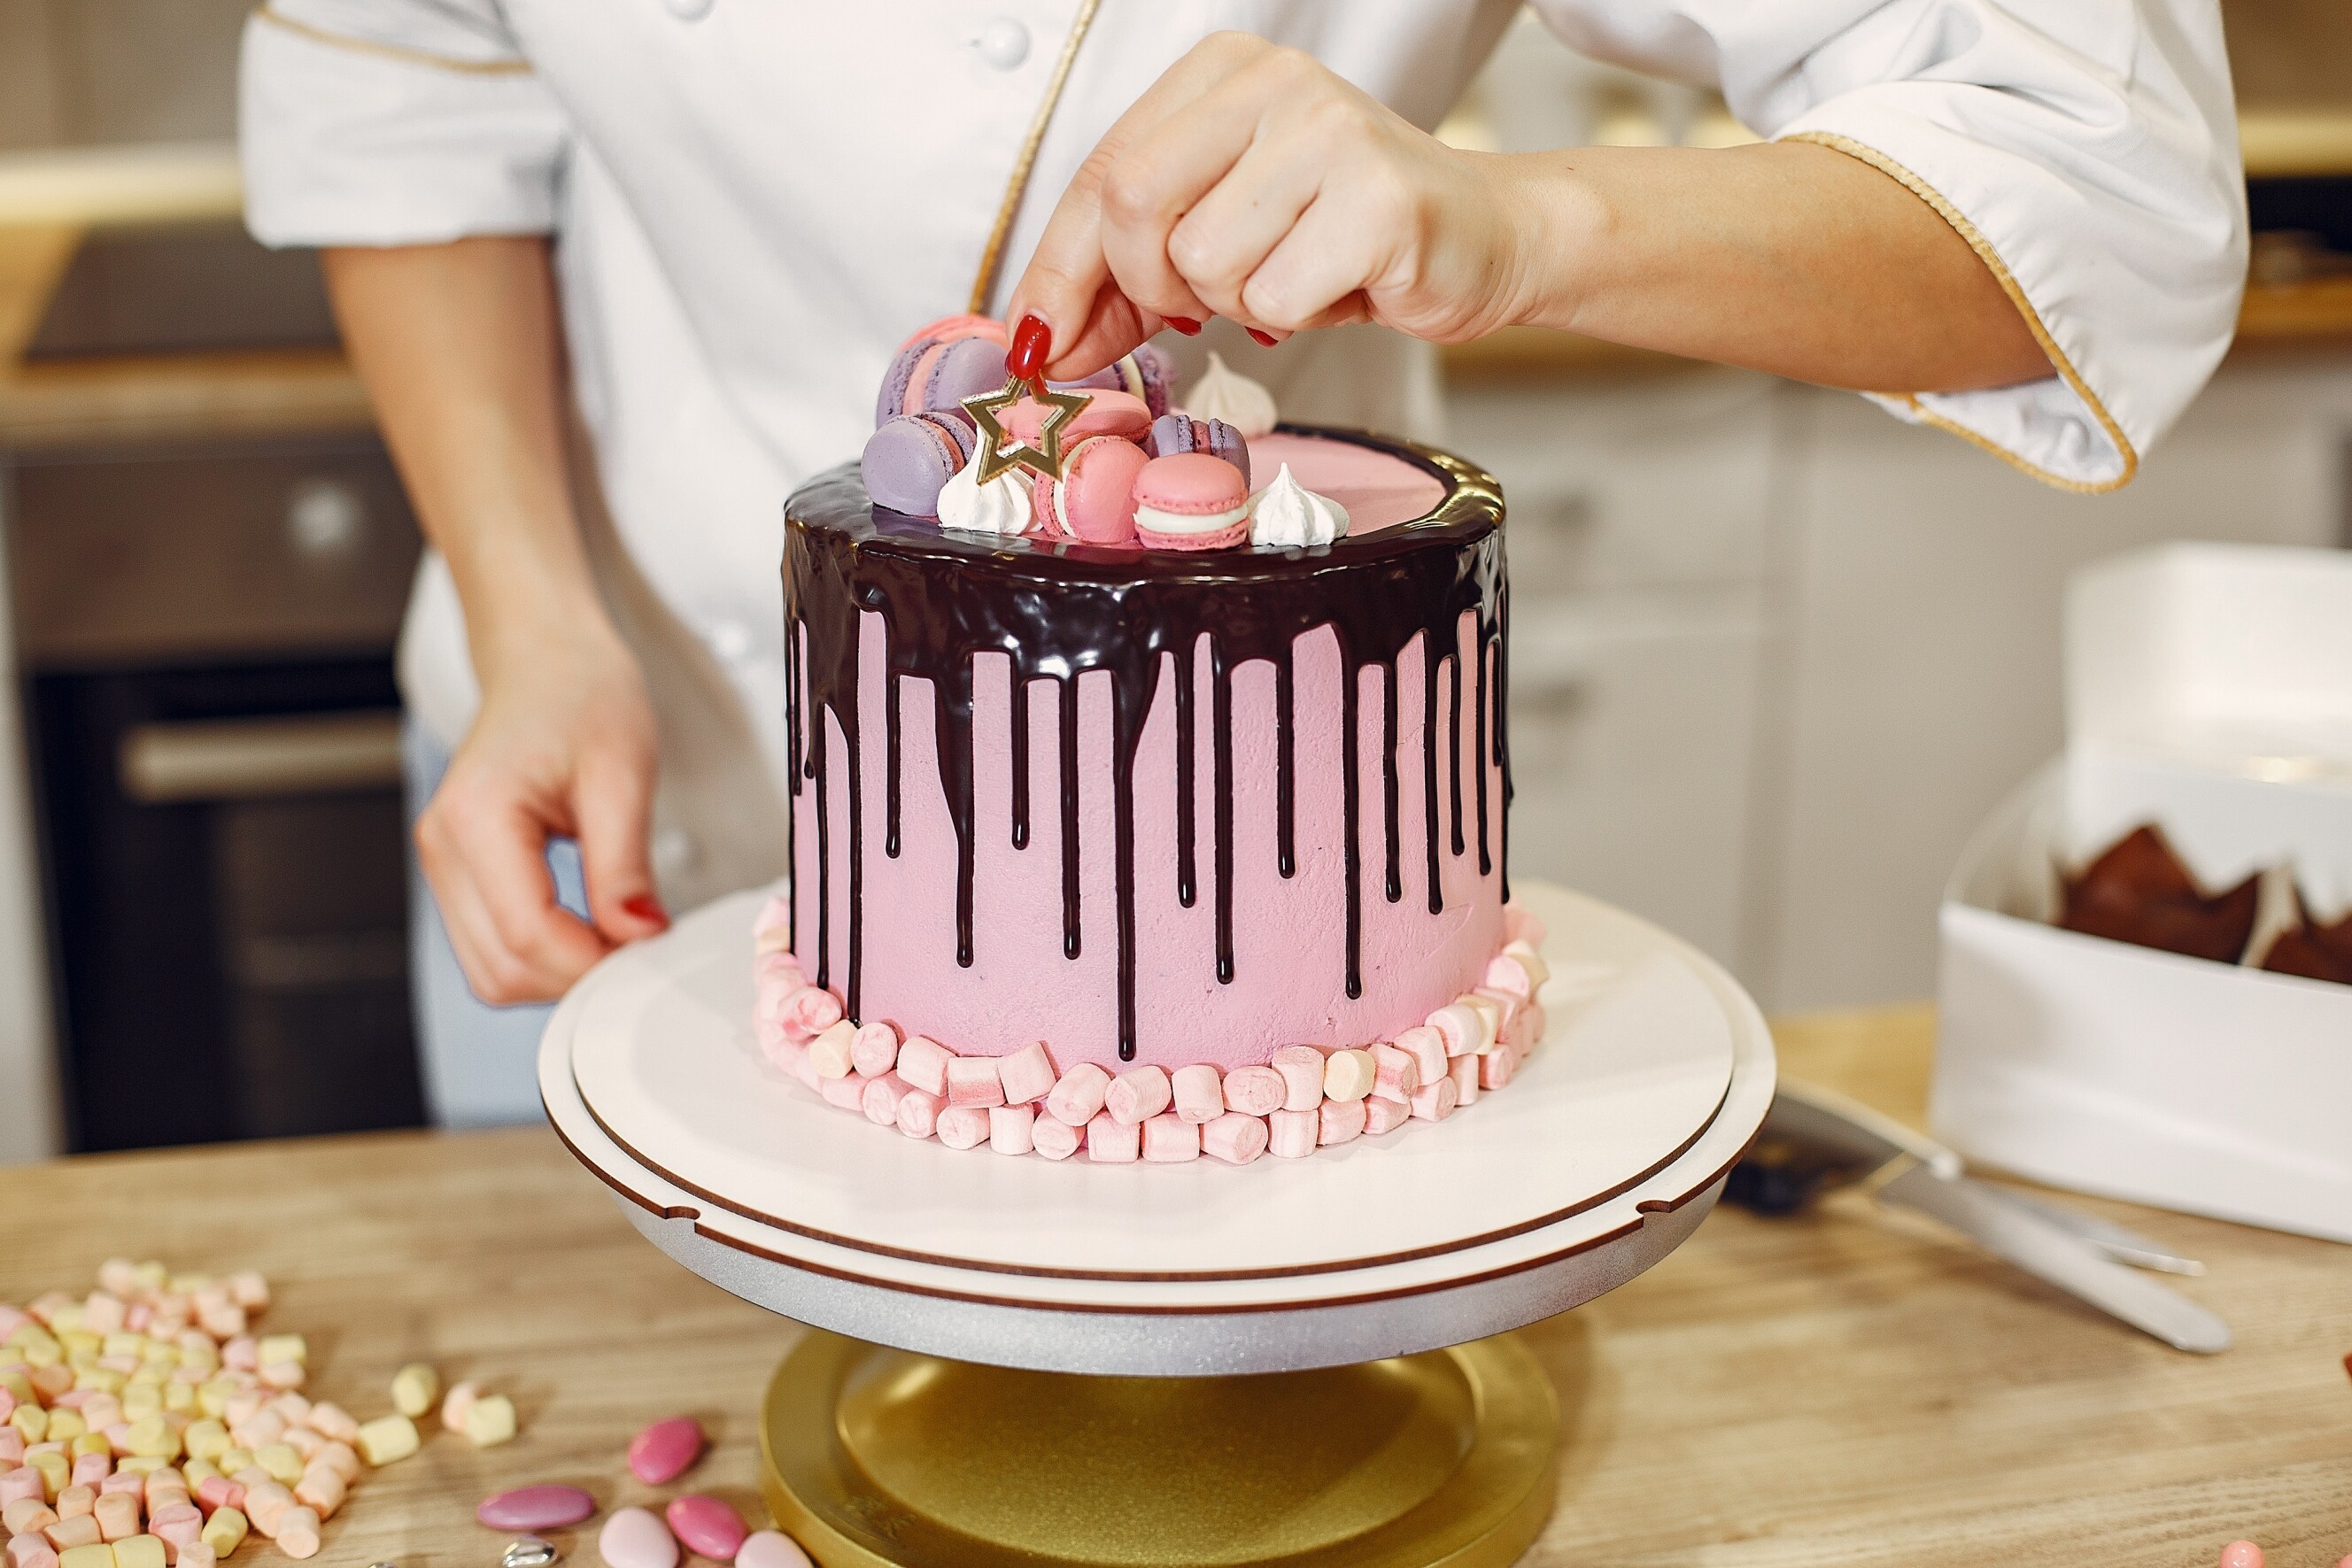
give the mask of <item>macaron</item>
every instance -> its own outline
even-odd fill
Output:
[[[901,350],[927,341],[946,341],[963,337],[987,337],[1002,345],[1007,341],[1007,330],[1002,320],[980,315],[960,314],[942,318],[917,329],[899,345]]]
[[[1094,435],[1082,440],[1065,453],[1063,478],[1039,476],[1033,487],[1033,537],[1073,539],[1092,544],[1129,545],[1137,542],[1135,494],[1138,478],[1150,460],[1137,444],[1116,435]]]
[[[1249,491],[1246,480],[1234,464],[1203,452],[1190,452],[1150,458],[1135,478],[1132,494],[1135,530],[1142,544],[1156,549],[1195,550],[1227,548],[1248,538]]]
[[[877,403],[877,425],[895,415],[940,410],[958,410],[963,398],[1002,388],[1006,379],[1004,346],[981,335],[961,338],[929,340],[899,352],[885,380]]]
[[[1061,439],[1066,448],[1076,441],[1097,435],[1114,435],[1132,442],[1140,439],[1151,423],[1148,408],[1141,399],[1121,391],[1100,390],[1088,392],[1088,404],[1061,427]],[[1050,409],[1037,400],[1025,398],[1006,409],[1000,417],[1007,432],[1024,443],[1035,443]]]
[[[1058,390],[1119,391],[1138,398],[1145,403],[1151,418],[1165,413],[1170,406],[1174,373],[1173,361],[1155,345],[1147,342],[1116,362],[1072,382],[1048,382],[1049,386]]]
[[[1143,443],[1154,457],[1202,451],[1234,464],[1242,473],[1245,485],[1252,476],[1247,443],[1236,429],[1222,421],[1193,419],[1181,413],[1171,413],[1155,419]]]
[[[946,483],[969,462],[977,443],[977,433],[960,412],[932,411],[896,416],[885,422],[867,440],[861,460],[861,475],[870,500],[877,506],[911,516],[936,516],[939,497]]]

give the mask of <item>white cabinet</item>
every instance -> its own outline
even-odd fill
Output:
[[[1770,1008],[1799,1009],[1926,996],[1933,990],[1937,896],[1968,835],[1999,798],[2059,745],[2058,609],[2065,576],[2081,563],[2159,539],[2195,538],[2325,544],[2340,542],[2352,365],[2231,367],[2123,493],[2085,498],[2046,488],[1951,436],[1904,425],[1855,398],[1730,372],[1457,388],[1449,407],[1454,445],[1499,475],[1508,504],[1513,606],[1514,870],[1581,887],[1660,922],[1727,962]]]

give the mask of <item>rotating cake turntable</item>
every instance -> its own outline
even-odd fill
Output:
[[[656,1246],[721,1288],[813,1327],[779,1366],[763,1407],[764,1486],[776,1517],[823,1563],[972,1568],[1054,1563],[1504,1564],[1532,1542],[1551,1506],[1559,1419],[1544,1372],[1507,1332],[1587,1301],[1652,1266],[1696,1229],[1763,1116],[1775,1087],[1772,1044],[1754,1004],[1713,962],[1653,926],[1583,896],[1536,883],[1517,894],[1549,927],[1548,1034],[1509,1088],[1439,1124],[1251,1166],[1052,1164],[919,1143],[838,1112],[762,1063],[751,1038],[750,926],[758,894],[725,899],[604,961],[557,1009],[541,1043],[541,1091],[556,1130]]]

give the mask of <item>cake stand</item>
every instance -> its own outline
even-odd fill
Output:
[[[824,1565],[1139,1564],[1470,1565],[1510,1563],[1535,1537],[1550,1508],[1559,1419],[1549,1381],[1508,1331],[1579,1305],[1648,1269],[1696,1228],[1764,1115],[1775,1086],[1770,1039],[1752,1001],[1714,963],[1664,932],[1595,901],[1538,883],[1518,894],[1548,925],[1547,1035],[1514,1081],[1435,1126],[1421,1123],[1297,1161],[1102,1166],[919,1145],[825,1103],[761,1061],[750,1036],[751,893],[721,901],[611,956],[573,989],[549,1021],[539,1062],[541,1094],[557,1132],[650,1240],[698,1276],[812,1328],[780,1365],[763,1405],[764,1488],[778,1520]]]

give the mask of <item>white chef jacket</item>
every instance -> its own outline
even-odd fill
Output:
[[[268,0],[244,36],[240,130],[251,229],[269,245],[407,245],[490,234],[555,234],[575,397],[593,451],[574,470],[607,595],[648,664],[665,728],[661,814],[719,840],[662,869],[663,888],[677,904],[782,869],[781,500],[801,478],[861,451],[877,384],[898,342],[919,322],[963,309],[979,255],[1079,0]],[[1738,119],[1764,137],[1817,139],[1873,162],[1933,204],[1993,267],[2059,368],[2044,381],[1992,392],[1882,397],[1897,414],[1951,429],[2054,483],[2092,491],[2120,486],[2201,385],[2229,344],[2246,262],[2243,197],[2221,20],[2210,0],[1538,0],[1534,8],[1573,47],[1599,58],[1719,89]],[[1044,141],[996,288],[999,308],[1067,180],[1114,118],[1205,33],[1236,27],[1301,47],[1423,128],[1448,110],[1517,7],[1508,0],[1104,0]],[[1369,328],[1305,337],[1247,368],[1290,389],[1286,409],[1426,433],[1433,407],[1426,359]],[[447,573],[429,559],[412,604],[401,665],[411,707],[448,743],[463,733],[477,699]]]

